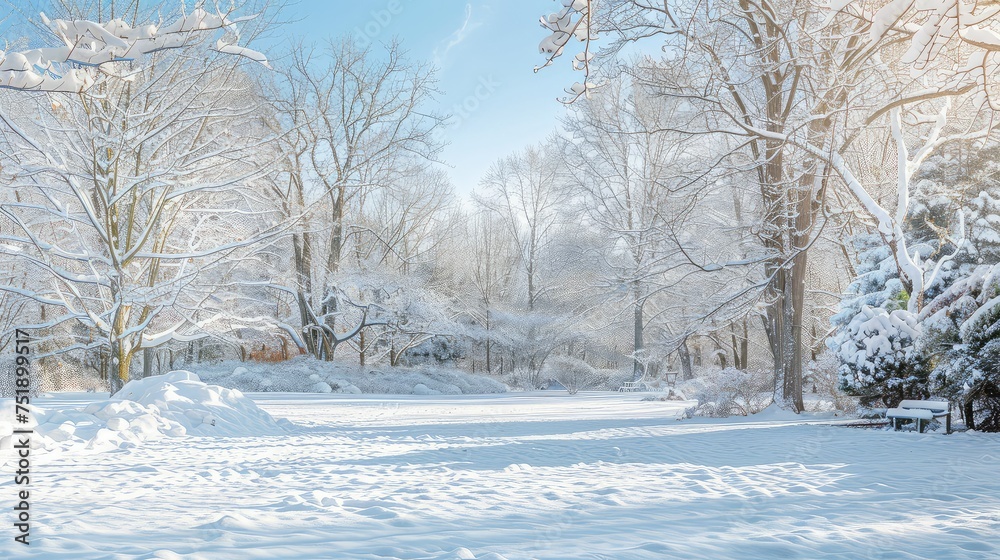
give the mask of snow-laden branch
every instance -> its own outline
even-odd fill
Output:
[[[123,20],[117,19],[102,23],[86,20],[48,19],[43,12],[41,18],[63,45],[16,52],[0,52],[0,88],[54,92],[84,92],[97,81],[102,65],[115,62],[134,60],[154,52],[188,46],[206,32],[222,30],[229,36],[239,38],[237,22],[219,9],[215,14],[199,7],[167,24],[148,24],[133,28]],[[245,57],[269,67],[266,56],[259,52],[221,38],[211,47],[218,52]]]
[[[584,81],[575,83],[566,90],[571,97],[560,101],[570,104],[581,96],[588,96],[591,91],[599,86],[589,81],[590,75],[590,65],[595,55],[590,49],[591,40],[596,39],[592,23],[595,0],[562,0],[563,9],[540,18],[540,25],[551,32],[539,45],[539,51],[547,56],[545,63],[535,68],[535,73],[552,64],[563,52],[570,39],[574,37],[585,44],[583,51],[574,55],[572,63],[573,69],[584,72]]]

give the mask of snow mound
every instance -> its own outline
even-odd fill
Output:
[[[499,554],[488,552],[478,556],[476,555],[469,549],[464,547],[461,547],[454,550],[435,557],[434,560],[507,560],[506,557]]]
[[[204,436],[250,436],[287,434],[287,421],[279,422],[238,391],[201,382],[197,375],[186,371],[175,371],[166,374],[129,382],[110,399],[92,403],[81,409],[49,412],[39,407],[32,406],[33,426],[32,446],[50,450],[63,447],[83,447],[87,449],[104,450],[134,446],[146,440],[187,435]],[[12,426],[0,424],[0,448],[10,448],[12,444]]]
[[[415,385],[412,391],[412,394],[417,395],[437,395],[441,394],[441,391],[431,389],[422,383],[417,383],[419,384]]]

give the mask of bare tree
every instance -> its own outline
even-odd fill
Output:
[[[573,116],[564,122],[570,138],[564,144],[567,172],[582,195],[580,200],[589,224],[606,243],[603,251],[604,287],[610,297],[624,300],[624,307],[631,310],[633,377],[637,381],[644,376],[647,357],[644,333],[649,317],[644,315],[648,302],[671,284],[667,278],[671,270],[683,265],[670,231],[699,197],[694,187],[679,197],[684,176],[685,138],[663,130],[670,118],[671,107],[661,99],[655,99],[640,87],[632,88],[617,82],[592,93],[588,100],[577,102]]]
[[[548,146],[529,148],[501,159],[494,163],[482,180],[480,185],[484,192],[477,200],[499,218],[518,251],[518,263],[524,283],[523,308],[527,315],[523,318],[527,325],[527,369],[534,374],[539,372],[547,352],[538,346],[539,317],[536,313],[553,286],[549,285],[543,271],[547,252],[551,247],[562,220],[562,208],[569,194],[559,167],[560,161]]]
[[[330,41],[322,52],[304,48],[296,50],[291,68],[286,72],[288,98],[281,106],[286,128],[294,138],[289,147],[289,194],[297,208],[307,208],[301,231],[293,240],[297,276],[296,288],[306,349],[319,358],[332,359],[333,341],[340,338],[339,332],[358,334],[357,325],[337,325],[338,301],[335,277],[340,268],[351,233],[367,231],[361,223],[364,193],[396,183],[407,173],[434,157],[440,147],[431,133],[442,121],[423,108],[435,95],[433,72],[425,66],[408,61],[399,44],[392,42],[380,53],[359,46],[349,37],[339,42]]]
[[[473,215],[469,221],[467,232],[471,284],[475,286],[475,291],[481,310],[476,313],[477,319],[484,329],[485,368],[487,372],[494,372],[494,348],[496,344],[495,323],[495,312],[497,305],[509,298],[517,265],[517,253],[516,248],[507,236],[501,219],[492,211],[482,210]]]
[[[154,55],[150,65],[135,71],[131,80],[106,80],[94,85],[85,95],[59,93],[18,95],[19,112],[0,110],[1,129],[13,151],[5,155],[4,184],[19,195],[3,199],[0,214],[16,233],[6,236],[3,252],[46,279],[19,293],[40,305],[59,309],[58,316],[34,327],[49,328],[76,321],[100,333],[98,340],[79,333],[74,343],[60,346],[60,350],[104,348],[110,357],[111,385],[128,380],[131,361],[137,351],[189,336],[213,320],[200,314],[189,293],[197,278],[227,255],[258,241],[265,233],[246,229],[246,215],[256,208],[243,190],[264,173],[262,166],[249,155],[267,139],[252,129],[253,106],[245,104],[249,83],[236,65],[192,58],[179,50]]]
[[[670,123],[667,127],[727,148],[729,152],[705,162],[707,167],[728,167],[752,172],[759,194],[760,221],[754,232],[766,254],[744,262],[764,264],[761,296],[767,304],[763,319],[774,360],[775,376],[782,394],[795,410],[801,410],[802,324],[808,251],[826,221],[821,210],[826,199],[829,170],[826,162],[789,140],[808,118],[810,65],[816,46],[808,32],[820,21],[810,2],[787,1],[756,3],[737,0],[709,5],[698,2],[659,3],[642,0],[610,0],[600,5],[600,13],[590,15],[592,29],[612,31],[617,38],[608,51],[617,52],[630,42],[654,37],[662,39],[668,56],[658,61],[648,60],[633,77],[664,95],[698,108],[700,118]],[[740,263],[730,262],[717,264],[732,267]]]

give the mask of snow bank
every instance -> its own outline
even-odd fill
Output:
[[[202,364],[198,366],[202,379],[218,385],[247,392],[285,392],[416,395],[459,394],[491,394],[507,392],[507,386],[495,379],[466,373],[456,369],[424,366],[415,368],[361,367],[334,362],[326,362],[303,356],[276,364],[228,361],[213,365]]]
[[[176,371],[129,382],[110,399],[92,403],[79,410],[47,411],[42,407],[32,406],[32,423],[25,426],[35,428],[31,446],[50,450],[73,447],[102,450],[134,446],[145,440],[188,435],[205,436],[255,436],[284,434],[289,423],[277,421],[238,391],[201,382],[198,376],[186,371]],[[13,418],[13,401],[4,401],[0,408],[0,449],[11,449],[13,426],[8,419]]]

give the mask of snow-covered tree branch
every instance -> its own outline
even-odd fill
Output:
[[[262,53],[238,44],[239,36],[238,23],[247,18],[233,18],[231,12],[223,12],[217,5],[215,13],[209,12],[200,5],[170,22],[150,23],[133,26],[121,18],[103,22],[80,19],[49,19],[44,13],[40,14],[41,20],[51,31],[59,45],[23,51],[0,51],[0,88],[48,92],[85,92],[104,76],[120,71],[125,78],[129,70],[109,68],[113,63],[138,61],[154,53],[166,50],[186,48],[205,41],[212,32],[221,31],[225,33],[209,47],[217,52],[241,56],[268,66],[267,58]]]

